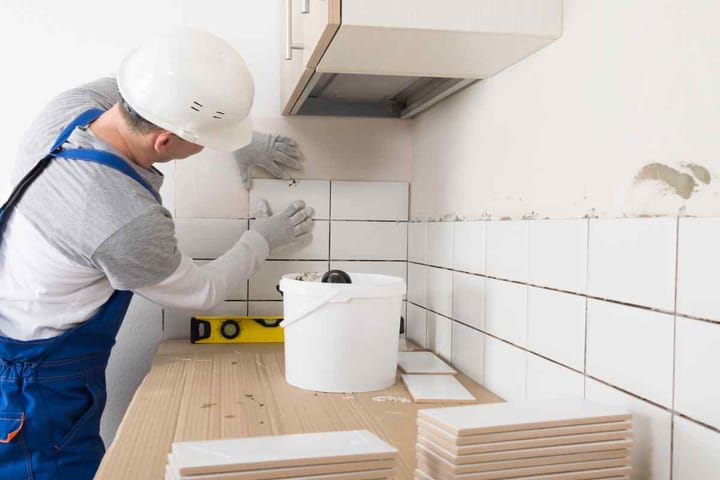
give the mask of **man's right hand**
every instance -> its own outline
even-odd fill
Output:
[[[312,237],[313,217],[315,213],[311,207],[306,207],[304,202],[300,200],[294,201],[282,212],[273,215],[267,201],[263,199],[258,201],[255,214],[256,220],[251,223],[250,229],[259,233],[266,239],[271,252],[284,247],[297,244],[308,243]]]

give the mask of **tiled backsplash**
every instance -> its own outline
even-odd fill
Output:
[[[634,478],[645,480],[675,480],[715,478],[720,470],[720,345],[720,290],[712,275],[720,269],[720,218],[661,218],[434,222],[411,222],[408,226],[408,338],[451,358],[458,368],[508,401],[576,397],[625,406],[635,414]]]
[[[176,220],[177,232],[180,249],[200,262],[217,258],[233,245],[252,224],[252,216],[259,199],[266,199],[274,214],[285,208],[291,201],[302,199],[316,211],[312,243],[273,253],[241,291],[235,292],[231,299],[210,312],[192,312],[164,311],[164,338],[185,338],[189,336],[189,318],[196,314],[282,315],[281,297],[276,288],[279,278],[286,273],[309,271],[323,272],[335,268],[362,273],[383,273],[407,278],[408,184],[399,182],[372,182],[301,180],[291,184],[287,181],[259,179],[254,181],[249,197],[249,218],[235,219],[181,218]]]

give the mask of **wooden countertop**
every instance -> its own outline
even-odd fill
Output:
[[[172,442],[253,436],[361,429],[369,429],[400,450],[395,478],[402,480],[411,479],[415,463],[416,409],[444,405],[404,403],[411,398],[400,381],[387,390],[360,394],[329,394],[302,390],[288,385],[284,379],[284,358],[282,344],[192,345],[186,339],[161,342],[153,361],[152,368],[136,392],[115,437],[104,458],[95,478],[103,480],[116,479],[162,479]],[[502,400],[462,375],[457,378],[475,395],[479,403],[498,402]]]

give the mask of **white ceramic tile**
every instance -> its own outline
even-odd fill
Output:
[[[428,222],[411,222],[408,226],[408,260],[412,262],[423,263],[427,263],[427,240]]]
[[[457,322],[453,322],[452,327],[452,364],[463,373],[477,382],[481,384],[484,382],[483,373],[485,335],[479,332]]]
[[[486,250],[486,229],[488,221],[467,221],[465,222],[455,222],[454,229],[453,269],[480,274],[485,274]]]
[[[526,345],[527,325],[527,286],[493,279],[487,279],[485,285],[486,289],[485,302],[485,328],[487,332],[514,343],[522,346]]]
[[[705,480],[716,479],[720,470],[720,433],[709,429],[682,418],[676,416],[674,420],[673,465],[673,480]]]
[[[283,210],[292,202],[298,200],[303,200],[307,205],[315,210],[315,219],[324,220],[329,219],[330,197],[330,182],[322,180],[298,180],[293,183],[285,180],[263,179],[255,179],[250,194],[249,206],[251,216],[255,217],[257,202],[260,198],[267,200],[273,213],[277,213]]]
[[[581,374],[567,368],[544,359],[533,354],[527,354],[526,395],[526,400],[550,400],[562,398],[569,398],[584,399],[584,376]]]
[[[510,280],[521,281],[527,281],[528,273],[528,221],[519,220],[517,221],[495,221],[487,222],[486,233],[487,248],[486,253],[486,271],[488,275]]]
[[[452,401],[470,402],[476,399],[457,379],[454,375],[419,375],[401,374],[402,379],[413,399],[417,402],[429,402]]]
[[[365,460],[393,458],[397,454],[397,450],[369,431],[345,431],[252,437],[217,440],[178,442],[172,443],[172,454],[176,462],[178,473],[185,475],[200,473],[213,473],[213,467],[221,466],[227,471],[238,471],[294,465],[325,464],[337,462],[337,457],[354,456],[358,461]]]
[[[407,339],[426,349],[428,345],[427,338],[427,312],[425,309],[409,303],[407,306]]]
[[[283,301],[250,301],[248,304],[248,315],[251,316],[255,315],[260,316],[281,316],[284,314],[283,309]]]
[[[679,226],[678,261],[677,309],[679,313],[707,319],[720,320],[720,297],[717,290],[717,282],[713,277],[720,269],[720,251],[717,247],[720,243],[720,218],[681,218]]]
[[[452,312],[453,296],[452,289],[453,271],[430,267],[427,270],[427,306],[429,309],[447,316],[452,317]]]
[[[333,219],[346,220],[391,220],[408,221],[408,213],[409,187],[407,183],[393,182],[365,182],[333,181],[331,187],[331,214]]]
[[[667,314],[595,300],[588,300],[587,325],[587,373],[593,376],[644,398],[669,407],[672,403],[673,359],[673,317]]]
[[[671,311],[674,307],[675,257],[676,241],[676,220],[672,218],[635,218],[631,219],[590,219],[588,282],[588,293],[594,296]]]
[[[453,318],[466,324],[471,325],[479,329],[485,329],[484,315],[485,305],[485,278],[479,276],[457,272],[453,272],[453,284],[452,288],[453,302],[452,308]]]
[[[586,298],[581,296],[532,287],[528,287],[528,302],[527,345],[529,349],[563,364],[581,371],[584,371],[585,332],[585,320]]]
[[[675,410],[697,420],[720,429],[720,376],[717,369],[720,364],[720,324],[717,324],[677,317],[676,331],[675,370]]]
[[[430,267],[410,263],[408,266],[408,289],[407,296],[409,301],[425,307],[427,306],[427,272]]]
[[[340,269],[347,272],[362,273],[367,273],[387,275],[401,278],[406,281],[407,275],[407,263],[398,261],[385,261],[381,262],[361,261],[330,261],[330,269]]]
[[[247,299],[248,281],[244,282],[236,288],[229,291],[226,300],[232,301],[245,300]],[[198,266],[202,266],[212,262],[209,260],[196,260],[194,261]]]
[[[221,256],[237,242],[248,227],[248,220],[216,219],[184,219],[180,218],[175,220],[176,233],[179,249],[187,255],[194,258],[211,259]]]
[[[453,262],[453,230],[454,222],[428,222],[427,241],[427,264],[448,268],[452,268]]]
[[[603,404],[621,407],[632,413],[634,443],[631,453],[633,472],[631,479],[636,480],[669,480],[670,473],[671,413],[663,409],[594,380],[586,378],[586,399]]]
[[[140,384],[150,368],[153,356],[157,349],[158,343],[163,339],[162,320],[162,308],[135,294],[132,300],[116,340],[116,344],[112,351],[106,373],[108,394],[106,407],[101,420],[101,433],[104,441],[108,444],[112,442],[118,427],[137,388]]]
[[[408,222],[350,222],[338,221],[331,224],[331,258],[337,260],[407,260],[407,234]]]
[[[409,352],[398,352],[398,366],[404,373],[413,374],[457,374],[456,370],[450,366],[432,352],[420,352],[413,351]]]
[[[525,400],[526,356],[526,352],[518,348],[486,335],[485,341],[484,364],[484,386],[489,390],[509,402]]]
[[[430,312],[427,313],[428,330],[428,347],[434,352],[446,361],[451,361],[452,355],[452,320]]]
[[[541,220],[529,222],[529,282],[536,285],[582,293],[586,292],[587,280],[588,222],[587,218],[577,220]]]
[[[329,236],[330,222],[319,220],[313,221],[312,238],[310,242],[281,248],[271,253],[269,259],[281,259],[316,260],[327,259],[329,254],[329,244],[330,238]],[[251,227],[256,220],[250,220]]]
[[[276,287],[278,285],[282,275],[290,273],[313,272],[325,273],[328,269],[328,262],[324,261],[267,261],[262,264],[257,272],[250,278],[249,285],[249,300],[281,300],[282,298]]]
[[[190,319],[195,316],[209,316],[218,315],[243,316],[247,314],[247,302],[241,302],[230,301],[222,303],[216,307],[208,310],[182,311],[164,309],[163,334],[163,339],[181,339],[190,337]]]
[[[175,169],[174,175],[176,187],[175,199],[176,217],[181,218],[233,218],[240,219],[249,217],[248,204],[249,193],[240,182],[240,175],[237,161],[231,153],[220,152],[209,149],[205,149],[191,158],[174,161]]]

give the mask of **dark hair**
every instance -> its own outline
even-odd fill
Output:
[[[133,132],[144,135],[161,129],[161,128],[145,119],[130,106],[125,99],[121,97],[120,99],[120,103],[122,115]]]

